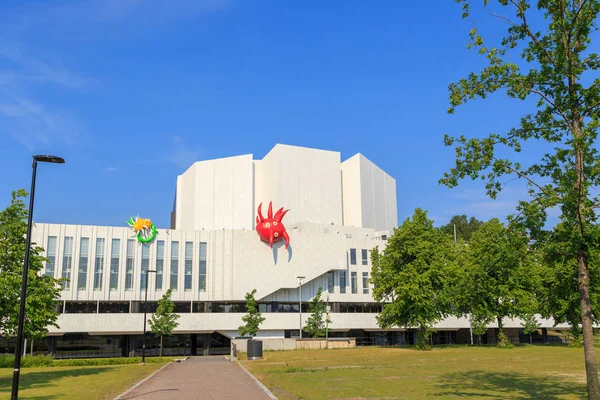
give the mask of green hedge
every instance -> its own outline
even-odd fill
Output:
[[[51,355],[37,355],[35,356],[26,356],[21,359],[21,365],[23,368],[34,367],[45,367],[52,366],[55,358]],[[0,368],[12,368],[14,364],[14,356],[8,355],[10,356],[0,356]]]
[[[96,358],[74,359],[68,359],[54,360],[53,366],[92,366],[109,365],[132,364],[137,364],[142,362],[142,357],[118,357],[116,358]],[[146,363],[160,363],[174,361],[174,357],[146,357]]]
[[[111,365],[134,364],[141,363],[142,357],[97,358],[73,359],[67,359],[55,360],[52,355],[37,355],[35,356],[27,356],[22,359],[21,365],[23,368],[36,367],[55,367],[78,366],[94,366]],[[0,356],[0,368],[12,368],[14,364],[14,356]],[[146,357],[146,363],[163,363],[173,361],[176,357]]]

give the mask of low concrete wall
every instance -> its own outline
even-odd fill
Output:
[[[345,338],[341,339],[339,338],[331,339],[327,341],[323,338],[319,338],[317,339],[296,339],[296,349],[324,349],[345,348],[349,348],[356,347],[356,338]]]
[[[296,349],[296,339],[287,339],[283,338],[281,339],[255,338],[263,342],[263,351],[267,351],[294,350]],[[248,339],[232,339],[231,343],[236,345],[237,352],[247,353],[247,343]]]

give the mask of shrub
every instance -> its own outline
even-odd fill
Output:
[[[27,356],[22,359],[21,365],[23,368],[40,367],[56,367],[79,366],[94,366],[111,365],[134,364],[141,363],[142,357],[96,358],[74,359],[67,359],[55,360],[52,355],[37,355],[35,356]],[[0,368],[12,368],[14,364],[14,356],[9,355],[5,356],[0,356]],[[146,363],[159,363],[173,361],[175,357],[146,357]]]
[[[14,364],[14,356],[8,355],[3,355],[1,356],[0,357],[0,368],[12,368]]]
[[[142,357],[117,357],[115,358],[96,358],[74,359],[69,359],[55,360],[52,366],[94,366],[111,365],[134,364],[142,363]],[[157,363],[173,361],[174,357],[146,357],[146,363]]]
[[[21,359],[21,367],[25,368],[34,367],[47,367],[53,365],[54,357],[51,355],[37,355],[33,356],[26,356]],[[5,356],[0,356],[0,368],[12,368],[14,364],[14,356],[10,355]]]

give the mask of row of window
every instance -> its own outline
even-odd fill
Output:
[[[142,313],[145,311],[149,313],[155,313],[157,306],[157,302],[151,301],[146,303],[137,301],[127,302],[77,302],[67,301],[64,305],[64,309],[58,311],[70,314],[77,313]],[[174,302],[173,313],[246,313],[246,308],[245,303],[223,302]],[[378,313],[382,311],[383,305],[378,303],[349,303],[329,302],[331,312],[336,313]],[[262,313],[297,313],[299,309],[299,302],[272,302],[270,303],[258,303],[258,310]],[[302,305],[302,312],[310,312],[308,303],[304,302]]]
[[[357,250],[351,247],[350,252],[350,264],[352,265],[356,265],[357,263]],[[363,265],[368,265],[368,250],[366,249],[361,249],[362,266]]]
[[[347,271],[339,271],[339,281],[340,293],[342,294],[346,293],[347,275]],[[335,276],[334,272],[327,272],[327,289],[329,293],[334,293],[335,281]],[[350,279],[351,293],[356,295],[358,292],[358,288],[357,281],[358,277],[357,272],[350,272],[351,281]],[[369,294],[369,277],[368,272],[362,272],[362,294]]]
[[[105,270],[105,262],[108,266],[109,280],[109,289],[117,291],[119,284],[120,253],[121,239],[112,239],[110,249],[110,258],[105,257],[105,238],[97,238],[93,263],[93,290],[102,290]],[[77,268],[77,289],[86,291],[88,275],[90,239],[83,236],[80,240],[79,258]],[[72,279],[73,256],[74,252],[73,237],[64,237],[61,278],[66,279],[63,285],[63,290],[69,290]],[[128,239],[126,245],[125,276],[125,290],[133,290],[135,259],[135,252],[136,240]],[[155,290],[162,290],[165,272],[165,241],[157,240],[156,247],[155,272],[156,270]],[[169,287],[174,290],[178,290],[179,262],[179,241],[172,241],[171,246],[169,280]],[[206,242],[201,242],[199,246],[198,275],[198,287],[200,292],[206,292],[207,246]],[[184,290],[188,291],[192,289],[193,253],[193,242],[185,242],[184,279]],[[45,274],[49,276],[55,277],[57,237],[51,235],[48,239]],[[145,290],[147,283],[147,274],[150,264],[150,244],[142,244],[141,263],[140,290]]]

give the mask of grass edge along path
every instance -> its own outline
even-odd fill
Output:
[[[71,400],[99,400],[112,399],[127,390],[141,380],[164,366],[167,362],[161,363],[133,364],[93,366],[49,367],[31,368],[24,368],[21,373],[19,399],[60,399],[67,398]],[[10,399],[12,380],[12,369],[0,369],[0,399]]]
[[[554,399],[581,399],[586,397],[583,350],[579,348],[548,346],[520,346],[509,350],[486,346],[478,347],[436,347],[431,351],[422,352],[413,349],[364,347],[350,349],[265,352],[262,360],[249,361],[242,356],[240,362],[281,400],[290,399],[327,399],[422,398],[459,399],[488,397],[493,398],[529,399],[537,398]]]

